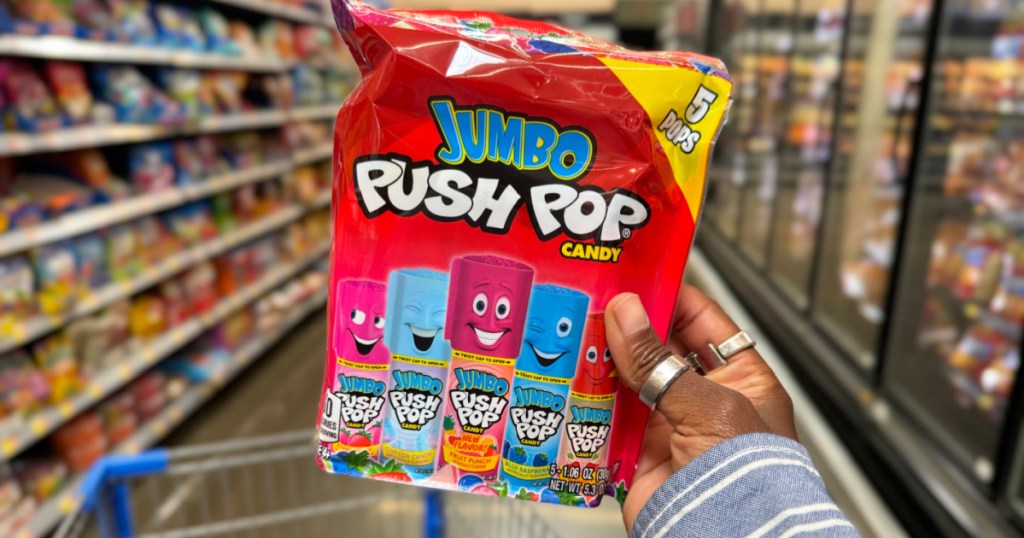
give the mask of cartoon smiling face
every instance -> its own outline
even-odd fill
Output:
[[[589,298],[583,293],[567,288],[546,284],[533,286],[527,318],[526,333],[521,352],[516,364],[516,369],[566,379],[572,377],[576,367],[576,359],[579,355],[581,338],[583,334]]]
[[[335,321],[334,342],[335,350],[341,358],[355,362],[370,364],[388,364],[390,355],[386,345],[382,342],[385,324],[385,286],[379,283],[362,280],[347,280],[339,282]]]
[[[443,360],[450,359],[450,349],[443,333],[446,315],[448,286],[448,275],[440,272],[423,269],[406,269],[392,272],[389,277],[387,307],[388,322],[385,329],[385,340],[391,352],[403,355]]]
[[[602,395],[615,393],[618,388],[618,378],[615,371],[615,366],[606,342],[604,317],[603,313],[594,313],[587,316],[587,325],[583,340],[576,373],[571,387],[573,391],[593,395]]]
[[[519,355],[533,276],[533,269],[519,262],[495,256],[466,256],[453,260],[445,331],[454,349],[489,356],[513,358]]]

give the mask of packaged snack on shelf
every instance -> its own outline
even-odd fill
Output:
[[[130,180],[133,186],[137,191],[145,193],[155,192],[172,188],[175,184],[176,174],[174,163],[174,153],[171,144],[167,142],[154,142],[134,145],[129,151],[129,170]]]
[[[48,61],[44,66],[44,74],[49,86],[69,123],[75,125],[92,123],[92,95],[88,85],[85,69],[82,63],[62,61]]]
[[[31,202],[42,208],[47,218],[53,218],[85,208],[92,204],[96,199],[96,193],[89,187],[63,177],[47,174],[18,174],[9,187],[12,191],[22,195]]]
[[[173,143],[173,150],[174,162],[177,172],[177,184],[182,185],[188,185],[197,183],[206,177],[208,173],[201,155],[197,140],[193,139],[179,139]]]
[[[206,202],[196,202],[198,203],[187,204],[181,207],[167,212],[163,217],[174,235],[189,245],[194,245],[218,236],[218,228],[212,216],[210,205]]]
[[[37,289],[36,299],[42,313],[48,315],[59,315],[73,307],[80,294],[80,288],[76,265],[76,253],[71,242],[59,242],[45,245],[33,251],[32,260]]]
[[[204,74],[203,84],[210,86],[208,92],[213,101],[205,103],[207,108],[221,114],[240,113],[250,108],[243,98],[243,93],[248,81],[248,74],[240,72],[213,72]]]
[[[112,281],[119,282],[129,280],[137,276],[142,270],[143,266],[137,232],[135,227],[130,224],[124,224],[111,227],[107,232],[107,251],[108,267]]]
[[[327,95],[323,76],[317,71],[304,64],[299,64],[292,72],[295,101],[298,106],[314,106],[324,103]]]
[[[210,206],[212,210],[213,221],[219,233],[226,234],[236,229],[238,225],[233,208],[233,202],[231,193],[223,192],[213,196],[210,200]]]
[[[0,79],[8,102],[7,111],[11,125],[17,130],[32,132],[50,131],[64,127],[67,121],[61,113],[58,105],[43,80],[28,62],[21,60],[0,59],[0,73],[5,74]]]
[[[166,405],[166,396],[164,392],[164,386],[166,378],[163,373],[151,370],[145,373],[130,385],[129,389],[135,401],[135,410],[139,421],[146,421],[160,414]]]
[[[103,315],[85,317],[75,320],[68,324],[65,330],[78,359],[81,373],[87,378],[103,371],[105,367],[114,363],[110,359],[115,351],[115,347],[121,343],[112,337],[112,332],[106,327]]]
[[[78,473],[86,471],[101,457],[106,453],[110,445],[103,424],[102,417],[94,411],[90,411],[83,414],[59,429],[51,437],[51,444],[57,454],[71,472]]]
[[[208,311],[214,307],[219,299],[216,287],[216,271],[212,263],[205,262],[195,266],[183,274],[181,281],[189,302],[191,312],[195,315],[201,314]]]
[[[65,465],[55,459],[49,458],[16,459],[12,465],[13,471],[22,489],[37,501],[42,502],[48,499],[58,492],[66,481],[68,469]]]
[[[100,412],[103,417],[106,437],[111,445],[115,446],[128,438],[135,432],[137,424],[135,413],[135,401],[130,391],[123,391],[110,398],[100,406]]]
[[[132,336],[144,341],[149,340],[158,336],[168,327],[168,320],[166,310],[166,305],[163,299],[155,294],[150,293],[141,295],[133,298],[129,315],[129,325]]]
[[[119,40],[119,34],[116,23],[111,12],[103,0],[71,0],[71,8],[74,19],[77,24],[76,36],[82,39],[109,41]]]
[[[164,305],[164,309],[167,325],[172,327],[186,321],[190,316],[190,306],[182,284],[178,279],[172,279],[161,283],[158,289],[158,293]]]
[[[82,383],[76,357],[70,340],[64,331],[59,331],[38,341],[31,347],[34,360],[50,387],[50,403],[59,404],[81,390]]]
[[[207,47],[209,51],[219,54],[233,55],[237,55],[241,54],[241,49],[231,36],[227,19],[218,11],[208,6],[205,6],[199,10],[199,21],[207,39]]]
[[[263,52],[256,40],[255,34],[252,27],[246,22],[238,20],[231,20],[228,24],[229,35],[238,47],[242,55],[251,56],[262,56]]]
[[[261,153],[262,149],[259,135],[254,132],[236,132],[221,138],[220,146],[222,154],[228,161],[232,169],[241,169],[250,167],[262,161]]]
[[[157,41],[157,32],[149,13],[149,4],[147,0],[110,0],[108,4],[120,35],[131,42],[138,45],[154,45]]]
[[[181,47],[190,50],[197,52],[202,52],[206,50],[207,46],[207,39],[204,33],[196,13],[187,7],[182,6],[177,9],[179,9],[181,24],[179,35],[180,43]]]
[[[183,242],[170,231],[164,224],[162,220],[154,216],[149,216],[137,221],[136,228],[140,250],[139,251],[143,264],[150,266],[157,264],[180,251],[183,247]]]
[[[202,78],[200,72],[195,70],[163,68],[158,71],[158,79],[162,88],[166,91],[168,96],[181,106],[181,116],[188,119],[198,119],[202,113],[211,112],[202,108],[199,96]]]
[[[39,410],[45,402],[49,400],[50,388],[45,377],[36,367],[27,353],[21,349],[0,355],[0,416],[4,417],[15,416],[26,416]]]
[[[251,221],[259,217],[259,201],[256,194],[256,187],[251,184],[241,186],[230,193],[231,199],[231,213],[236,220],[243,223]]]
[[[577,506],[596,506],[607,492],[622,502],[631,483],[649,409],[617,379],[603,341],[603,312],[610,298],[624,291],[638,294],[657,333],[666,335],[703,198],[707,161],[729,103],[732,84],[720,61],[686,52],[637,53],[557,26],[480,12],[380,11],[353,0],[333,1],[337,23],[363,73],[363,82],[342,106],[334,125],[334,196],[326,363],[320,403],[318,464],[327,471],[476,493]],[[323,80],[300,67],[294,73],[298,103],[324,102]]]
[[[294,41],[294,33],[291,25],[283,21],[270,19],[265,22],[260,28],[258,32],[258,37],[259,43],[266,55],[284,60],[292,60],[295,58]]]
[[[170,358],[159,365],[159,370],[169,375],[176,375],[183,376],[193,382],[203,382],[211,379],[215,372],[225,364],[231,357],[230,353],[224,349],[204,344],[187,347],[181,354]]]
[[[0,260],[0,335],[7,336],[12,336],[16,334],[25,322],[36,314],[38,307],[35,297],[35,280],[33,268],[25,258],[20,256]]]
[[[113,175],[104,154],[97,148],[90,148],[53,155],[47,155],[46,160],[52,160],[61,174],[85,185],[92,189],[97,202],[107,202],[125,198],[131,194],[131,190],[123,180]]]
[[[208,176],[212,176],[225,173],[231,169],[231,165],[220,153],[219,145],[215,136],[211,135],[202,135],[196,139],[198,155],[202,168]]]
[[[83,294],[106,285],[111,281],[107,263],[106,245],[102,238],[97,233],[90,233],[78,237],[73,240],[74,248],[77,255],[78,285],[82,287]]]
[[[11,15],[16,22],[15,29],[18,33],[33,35],[43,34],[67,36],[72,36],[75,32],[75,26],[70,17],[67,1],[51,0],[8,0],[12,10]]]
[[[23,492],[22,488],[15,476],[9,463],[0,464],[0,536],[16,536],[17,532],[28,524],[35,512],[38,505],[34,498]]]
[[[241,309],[227,318],[214,329],[211,334],[213,343],[220,347],[229,350],[235,350],[250,339],[253,330],[255,326],[255,320],[253,311],[249,306]]]

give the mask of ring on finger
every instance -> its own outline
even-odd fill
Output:
[[[671,354],[659,363],[651,372],[641,386],[639,393],[640,400],[652,410],[656,408],[658,402],[671,385],[681,376],[689,370],[693,370],[702,375],[727,364],[727,359],[735,354],[747,349],[753,348],[756,344],[755,340],[745,331],[741,331],[718,346],[709,343],[705,346],[682,357],[675,354]]]

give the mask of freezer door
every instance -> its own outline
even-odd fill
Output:
[[[853,0],[843,61],[834,154],[831,158],[823,225],[812,309],[812,318],[865,372],[875,369],[881,329],[887,317],[886,302],[889,292],[897,237],[902,217],[901,210],[913,142],[932,4],[929,0],[894,0],[895,10],[879,0]]]
[[[982,483],[989,483],[997,471],[995,461],[1019,364],[1024,313],[1024,123],[1019,111],[1024,109],[1024,88],[1017,83],[1024,75],[1020,32],[1012,25],[1013,13],[1000,11],[1001,2],[984,7],[947,6],[941,22],[930,90],[925,135],[919,152],[905,249],[903,253],[887,362],[882,387],[907,409],[941,447]],[[1008,45],[1005,36],[1017,35]]]

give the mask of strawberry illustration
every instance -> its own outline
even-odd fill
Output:
[[[371,444],[371,435],[365,431],[361,430],[355,434],[351,435],[347,442],[348,446],[353,447],[369,447]]]
[[[388,460],[381,464],[374,462],[370,462],[367,476],[385,480],[401,482],[412,482],[412,480],[403,467],[394,460]]]

